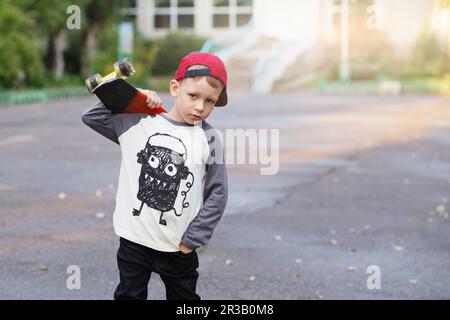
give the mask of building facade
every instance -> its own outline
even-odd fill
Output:
[[[249,22],[254,15],[254,0],[137,0],[137,27],[139,32],[143,35],[150,38],[157,38],[165,35],[169,32],[178,31],[189,32],[206,37],[215,37],[229,30],[237,28]]]

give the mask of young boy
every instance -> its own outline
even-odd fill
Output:
[[[200,299],[196,291],[198,260],[196,249],[208,242],[225,209],[227,198],[227,177],[222,145],[217,133],[205,120],[216,106],[225,106],[227,102],[227,75],[225,65],[218,57],[208,53],[192,53],[182,59],[175,77],[170,83],[170,94],[175,100],[170,112],[156,115],[138,114],[114,114],[100,102],[86,110],[81,117],[84,123],[107,138],[120,145],[122,157],[113,223],[115,232],[120,238],[120,245],[117,254],[120,282],[114,293],[114,299],[147,299],[147,286],[152,272],[158,273],[165,285],[167,299]],[[162,102],[155,92],[144,90],[149,108],[159,108]]]

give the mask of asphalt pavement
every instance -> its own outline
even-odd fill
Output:
[[[278,169],[274,175],[261,175],[261,169],[268,166],[260,153],[255,164],[229,162],[230,194],[228,207],[208,246],[199,249],[200,273],[197,292],[205,299],[450,299],[450,225],[448,215],[450,192],[450,99],[446,97],[424,96],[379,97],[373,96],[320,96],[312,94],[290,94],[263,96],[238,93],[233,95],[229,107],[214,110],[210,122],[223,131],[241,129],[259,133],[279,129],[279,154]],[[0,299],[111,299],[118,277],[115,256],[119,241],[111,228],[120,159],[119,147],[82,125],[79,114],[96,99],[83,98],[44,104],[35,104],[0,108]],[[153,274],[149,287],[149,299],[164,299],[164,288],[158,276]],[[81,289],[68,289],[69,266],[78,266],[81,273]],[[374,267],[378,271],[375,289],[367,281],[373,274]],[[248,146],[247,152],[258,150],[263,144],[255,146]],[[170,107],[170,98],[163,94],[165,105]],[[276,163],[274,154],[269,158]]]

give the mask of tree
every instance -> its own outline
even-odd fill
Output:
[[[67,8],[72,2],[68,0],[36,0],[34,1],[29,1],[28,12],[30,12],[31,18],[35,20],[40,35],[46,45],[45,59],[45,63],[48,68],[56,78],[61,78],[65,72],[64,53],[67,46],[67,33],[66,22],[67,16],[66,12]]]
[[[25,13],[27,2],[23,1],[1,0],[0,6],[0,87],[6,88],[17,87],[24,85],[38,86],[43,84],[44,76],[44,70],[41,58],[38,40],[36,42],[35,22]]]

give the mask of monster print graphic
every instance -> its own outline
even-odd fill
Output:
[[[159,224],[166,226],[167,222],[163,217],[164,213],[173,210],[176,216],[181,216],[184,208],[188,207],[189,203],[185,202],[187,194],[191,188],[194,182],[194,177],[185,164],[187,155],[187,151],[185,145],[180,139],[167,134],[156,133],[149,138],[144,149],[137,154],[137,162],[142,164],[141,171],[139,178],[139,189],[137,194],[137,198],[141,203],[139,209],[133,209],[133,216],[140,216],[144,203],[149,207],[154,209],[160,211]]]

